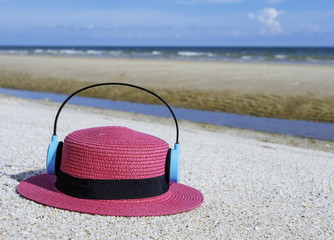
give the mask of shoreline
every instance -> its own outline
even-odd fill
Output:
[[[286,64],[234,63],[198,62],[173,61],[136,59],[105,59],[89,58],[25,56],[0,55],[0,87],[67,94],[87,85],[111,81],[127,82],[145,87],[157,93],[173,106],[194,109],[233,113],[265,117],[314,121],[334,123],[334,84],[331,79],[334,74],[334,67],[315,65],[310,66]],[[86,92],[84,96],[103,98],[114,100],[154,104],[159,103],[140,92],[122,88],[106,88],[102,89],[93,89]]]
[[[237,136],[243,138],[247,138],[259,141],[265,143],[272,143],[295,147],[303,149],[311,149],[334,153],[334,141],[293,136],[248,129],[217,125],[206,123],[189,121],[177,118],[178,121],[181,128],[186,126],[187,129],[192,129],[198,131],[206,131],[221,134],[225,134],[233,136]],[[76,110],[88,112],[92,112],[92,114],[99,114],[105,116],[112,116],[116,114],[118,118],[129,120],[133,120],[145,122],[157,123],[165,125],[171,125],[173,122],[171,118],[150,115],[119,110],[108,109],[104,109],[96,107],[78,105],[69,103],[65,106],[70,110]],[[39,104],[46,106],[52,106],[59,109],[60,104],[56,102],[45,99],[46,100],[29,99],[0,93],[0,99],[2,98],[11,99],[15,101]]]
[[[197,60],[191,59],[163,58],[128,57],[102,57],[104,56],[98,57],[94,56],[66,55],[49,55],[27,54],[4,54],[0,53],[0,56],[14,56],[18,57],[22,56],[31,57],[62,58],[77,59],[88,59],[95,60],[93,59],[102,60],[114,60],[147,61],[154,61],[182,63],[203,63],[226,64],[247,64],[252,65],[252,64],[256,65],[260,64],[261,65],[272,65],[291,66],[289,65],[305,67],[306,66],[314,66],[333,67],[334,63],[316,63],[304,62],[272,61],[250,60],[252,61],[228,60],[224,61],[220,60],[213,60],[195,59]]]
[[[329,141],[334,141],[334,124],[328,123],[311,122],[303,120],[292,120],[247,116],[238,114],[222,113],[199,110],[171,107],[178,120],[184,120],[206,124],[232,128],[253,130],[263,132],[303,138],[315,139]],[[73,105],[82,106],[95,107],[101,109],[105,109],[122,111],[167,118],[171,117],[170,113],[164,105],[154,105],[137,103],[133,103],[121,101],[114,101],[106,99],[101,99],[86,97],[76,97],[68,103]],[[5,94],[25,99],[44,100],[61,104],[68,96],[63,94],[40,92],[25,90],[19,90],[0,88],[0,94]]]

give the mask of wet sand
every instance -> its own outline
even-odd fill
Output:
[[[334,67],[330,66],[238,63],[190,62],[155,60],[81,58],[65,57],[29,56],[10,56],[0,55],[0,87],[70,94],[79,88],[90,84],[113,81],[131,83],[146,87],[162,96],[172,106],[258,116],[327,122],[334,123]],[[147,93],[124,87],[102,87],[86,91],[83,95],[110,99],[144,103],[159,104],[154,97],[150,97]]]

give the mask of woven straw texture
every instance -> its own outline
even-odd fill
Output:
[[[64,194],[55,188],[54,184],[56,180],[56,177],[52,175],[44,174],[32,177],[20,183],[18,187],[18,190],[20,194],[30,199],[43,204],[54,207],[74,211],[93,214],[119,216],[151,216],[168,215],[188,211],[200,206],[204,200],[202,193],[191,187],[177,183],[173,183],[170,187],[169,191],[159,196],[142,199],[120,200],[99,200],[79,199]]]
[[[123,127],[98,127],[94,128],[84,129],[73,132],[67,136],[64,142],[61,166],[62,171],[74,177],[89,179],[134,179],[151,178],[161,176],[165,174],[165,166],[168,149],[168,144],[159,138]],[[32,177],[20,183],[18,187],[18,192],[27,198],[46,205],[63,209],[80,212],[93,214],[119,216],[153,216],[174,214],[190,210],[200,206],[204,200],[202,193],[191,187],[178,183],[172,183],[167,192],[161,195],[153,197],[137,199],[109,200],[104,200],[82,199],[69,196],[59,191],[55,186],[56,176],[45,174]]]
[[[90,179],[134,179],[151,178],[161,176],[165,173],[165,166],[166,158],[169,146],[165,141],[153,136],[123,127],[111,126],[113,127],[98,127],[79,130],[71,133],[65,138],[64,142],[61,166],[62,171],[74,177]]]

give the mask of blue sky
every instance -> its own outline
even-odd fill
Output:
[[[123,46],[281,46],[334,46],[334,0],[328,0],[122,0],[54,0],[0,0],[0,45],[100,45]]]

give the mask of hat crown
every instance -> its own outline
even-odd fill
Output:
[[[88,179],[140,179],[158,177],[165,174],[165,170],[166,158],[168,150],[168,144],[163,140],[151,135],[140,132],[124,127],[110,126],[106,127],[97,127],[78,130],[71,133],[65,138],[63,148],[61,165],[60,170],[74,177]]]

